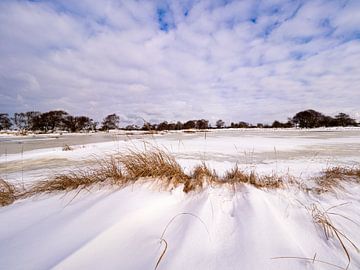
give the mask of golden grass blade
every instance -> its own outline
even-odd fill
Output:
[[[283,259],[294,259],[301,260],[310,261],[314,263],[315,262],[321,263],[326,265],[331,266],[338,269],[346,270],[348,268],[344,268],[340,266],[334,264],[321,260],[315,259],[315,255],[313,258],[300,257],[292,256],[282,256],[280,257],[275,257],[271,258],[272,260]]]
[[[166,240],[165,239],[161,239],[160,244],[163,243],[165,244],[164,250],[162,252],[158,260],[154,269],[156,270],[158,267],[161,261],[167,250],[168,244]]]
[[[164,238],[164,236],[168,228],[177,217],[184,215],[188,215],[197,219],[203,224],[209,237],[210,242],[211,240],[211,239],[209,231],[206,224],[205,223],[200,217],[192,213],[186,212],[182,212],[172,217],[165,227],[160,237],[160,245],[163,241],[165,243],[165,247],[162,253],[157,261],[155,268],[155,270],[157,269],[168,247],[168,243],[167,242]]]

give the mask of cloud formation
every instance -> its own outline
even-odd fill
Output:
[[[287,0],[199,1],[119,1],[115,0],[99,1],[86,0],[46,1],[22,1],[2,0],[0,6],[0,111],[12,113],[16,111],[63,109],[73,114],[85,114],[99,120],[107,114],[117,112],[125,122],[141,117],[149,121],[207,118],[214,122],[220,118],[229,121],[247,120],[254,123],[262,121],[283,120],[300,110],[311,108],[330,114],[344,111],[360,119],[360,1],[355,0],[313,1]]]

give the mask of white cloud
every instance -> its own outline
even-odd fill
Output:
[[[1,110],[8,112],[31,110],[46,110],[61,108],[75,114],[87,114],[99,120],[108,113],[116,112],[130,120],[139,117],[156,120],[182,120],[205,117],[213,120],[220,118],[230,121],[248,120],[253,122],[283,120],[300,110],[312,108],[331,114],[341,111],[353,114],[358,113],[360,66],[360,45],[358,13],[360,9],[357,1],[348,1],[347,6],[341,1],[307,1],[303,4],[299,1],[263,1],[255,5],[254,1],[235,1],[225,4],[221,1],[84,1],[34,2],[5,0],[0,3],[0,84]],[[158,21],[158,7],[164,11],[162,22]]]

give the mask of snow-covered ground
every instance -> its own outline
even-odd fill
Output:
[[[0,269],[153,269],[163,253],[157,269],[332,269],[347,268],[348,258],[339,240],[333,234],[328,240],[320,225],[314,222],[310,209],[319,209],[323,212],[332,207],[328,216],[332,223],[344,236],[340,236],[350,256],[350,269],[360,269],[360,254],[345,237],[360,248],[360,185],[347,184],[345,190],[334,193],[319,194],[307,193],[295,188],[272,190],[260,190],[248,185],[240,186],[235,190],[225,187],[208,187],[199,193],[184,194],[180,187],[171,191],[165,191],[155,186],[137,185],[114,191],[106,188],[76,193],[40,196],[21,200],[0,209]],[[72,151],[62,151],[62,147],[48,148],[26,151],[26,143],[22,141],[25,151],[0,155],[0,176],[11,182],[26,182],[44,179],[54,173],[91,164],[94,156],[98,157],[125,151],[129,148],[148,149],[155,147],[163,148],[172,153],[187,172],[195,165],[204,162],[220,174],[235,164],[247,170],[254,170],[259,174],[273,172],[279,174],[289,173],[306,182],[307,178],[325,168],[335,165],[360,165],[360,129],[355,129],[309,130],[224,130],[195,133],[174,132],[136,137],[120,134],[109,141],[83,144],[77,139]],[[5,148],[9,140],[22,140],[8,136],[0,145]]]
[[[28,180],[44,177],[48,173],[52,173],[71,168],[80,166],[92,160],[95,156],[100,157],[126,151],[128,148],[145,149],[156,147],[163,149],[175,156],[178,161],[186,171],[190,171],[195,165],[204,162],[220,174],[237,164],[242,168],[248,170],[254,170],[259,173],[273,173],[283,174],[288,172],[295,176],[307,177],[325,168],[338,165],[355,165],[360,164],[360,129],[350,128],[351,129],[283,130],[261,129],[227,130],[217,130],[193,133],[173,132],[142,136],[128,136],[121,132],[117,135],[111,134],[88,135],[84,134],[76,135],[72,134],[60,136],[60,143],[54,139],[54,135],[47,137],[24,138],[15,137],[11,139],[19,143],[15,144],[17,153],[0,155],[0,174],[6,177],[10,181]],[[14,147],[13,142],[9,140],[0,142],[0,148]],[[61,151],[64,144],[72,145],[73,151]],[[45,139],[51,148],[31,150],[43,146]],[[101,142],[85,144],[90,137]]]

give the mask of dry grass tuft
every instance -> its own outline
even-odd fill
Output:
[[[206,182],[208,184],[217,183],[219,178],[214,170],[210,170],[205,163],[200,164],[202,165],[197,165],[193,170],[191,176],[184,184],[184,189],[182,190],[186,193],[196,190],[201,190]]]
[[[217,179],[219,178],[214,170],[209,169],[205,163],[203,163],[200,165],[195,166],[192,172],[192,178],[196,180],[207,180],[211,182],[219,180]]]
[[[281,177],[275,174],[263,176],[259,176],[254,173],[256,172],[247,173],[242,171],[237,167],[239,166],[235,166],[235,167],[228,171],[227,171],[223,180],[228,183],[233,184],[245,183],[250,184],[258,188],[267,188],[272,189],[279,188],[283,187],[283,181]]]
[[[25,196],[32,196],[38,194],[59,192],[64,191],[68,192],[70,191],[79,189],[80,190],[86,189],[92,185],[105,183],[116,184],[120,185],[124,183],[124,177],[122,172],[116,161],[113,157],[109,159],[97,160],[97,167],[92,169],[86,168],[68,172],[61,174],[55,175],[52,179],[48,180],[40,181],[36,183],[26,192]]]
[[[226,182],[233,183],[255,183],[255,176],[253,173],[249,174],[246,173],[240,170],[237,165],[235,167],[226,172],[224,178],[222,179]]]
[[[170,185],[176,186],[187,183],[191,178],[184,173],[180,165],[176,162],[174,158],[164,152],[159,150],[143,152],[130,151],[126,154],[117,157],[113,157],[106,159],[96,159],[96,167],[92,168],[79,169],[72,171],[56,175],[52,179],[37,182],[27,191],[25,196],[32,196],[38,194],[77,190],[81,191],[97,184],[109,184],[123,186],[133,183],[142,178],[160,179],[162,185],[167,187]],[[184,189],[185,193],[189,191]]]
[[[274,174],[270,174],[272,175],[267,175],[259,177],[255,180],[255,186],[259,188],[262,188],[275,189],[284,187],[284,181],[282,177],[278,175]]]
[[[65,144],[62,149],[62,151],[71,151],[74,149],[72,147],[67,144]]]
[[[121,168],[121,165],[118,160],[114,157],[111,157],[107,159],[97,159],[97,161],[99,168],[94,170],[93,169],[93,174],[98,176],[97,177],[100,182],[103,182],[107,180],[110,180],[112,184],[119,184],[117,185],[125,184],[126,180],[123,172]]]
[[[174,158],[165,152],[159,149],[156,149],[152,151],[143,151],[145,152],[131,150],[126,154],[120,156],[118,159],[122,167],[126,173],[126,178],[135,181],[141,178],[156,178],[162,180],[166,186],[172,185],[176,186],[179,184],[184,183],[190,178],[184,172],[181,167]]]
[[[342,184],[344,182],[353,182],[360,183],[360,168],[348,167],[341,167],[337,166],[335,167],[328,168],[321,172],[321,176],[317,177],[315,181],[318,186],[315,190],[319,193],[327,192],[332,191],[333,193],[337,189],[343,189]]]
[[[49,180],[40,181],[34,184],[26,194],[31,196],[44,193],[51,193],[64,191],[68,192],[73,190],[80,189],[80,190],[85,189],[94,184],[99,182],[97,175],[92,174],[82,170],[75,171],[64,174],[60,174],[55,176]]]
[[[2,179],[0,179],[0,206],[5,206],[10,204],[14,202],[17,198],[17,191],[16,187],[12,184]]]
[[[329,168],[324,171],[325,176],[330,177],[352,177],[356,179],[354,180],[360,180],[360,168],[352,167],[340,167],[339,166],[335,167]]]

